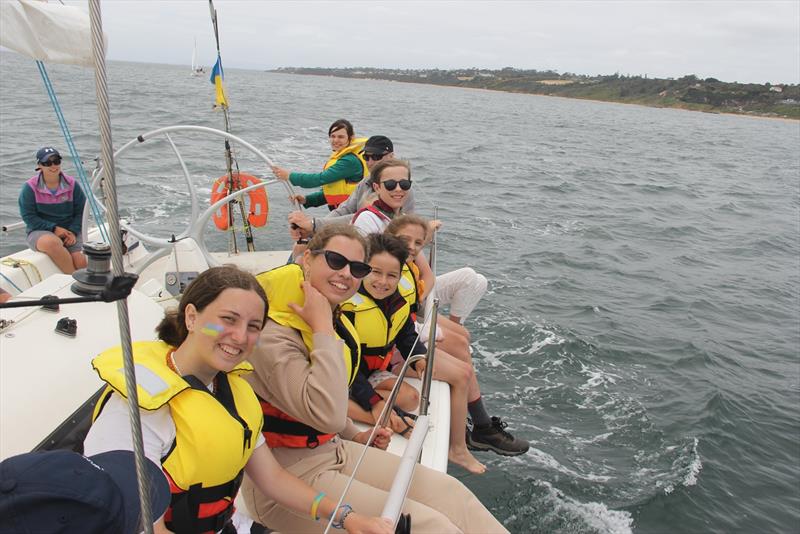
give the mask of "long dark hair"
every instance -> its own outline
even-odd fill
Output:
[[[181,345],[188,335],[185,317],[185,310],[187,305],[192,304],[199,312],[216,300],[225,289],[234,288],[255,291],[264,303],[265,307],[264,317],[262,321],[262,329],[266,322],[268,309],[268,302],[264,290],[253,275],[234,266],[226,265],[225,266],[209,268],[192,281],[184,292],[177,310],[169,310],[156,328],[158,338],[174,347]]]

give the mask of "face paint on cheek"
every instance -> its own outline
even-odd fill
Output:
[[[211,337],[218,337],[224,329],[224,327],[220,325],[212,323],[206,323],[200,330],[200,332]]]

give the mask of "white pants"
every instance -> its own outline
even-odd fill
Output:
[[[465,267],[436,276],[434,288],[435,297],[440,300],[440,309],[449,305],[449,314],[457,316],[463,321],[467,319],[487,290],[487,279],[482,275],[476,272],[471,268]]]

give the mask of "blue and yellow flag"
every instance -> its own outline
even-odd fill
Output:
[[[216,105],[223,105],[227,107],[228,103],[227,102],[225,90],[223,85],[224,75],[220,55],[218,58],[211,72],[210,82],[215,85],[216,91]]]

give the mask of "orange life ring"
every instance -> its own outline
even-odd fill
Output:
[[[267,222],[269,209],[266,188],[258,188],[247,192],[248,203],[244,206],[248,213],[248,222],[250,226],[259,227],[265,226]],[[226,175],[217,179],[213,184],[210,203],[213,204],[228,195],[228,176]],[[212,216],[214,223],[218,229],[225,230],[229,229],[228,203],[224,203]],[[233,178],[236,190],[245,188],[262,182],[257,177],[243,173],[234,173]]]

